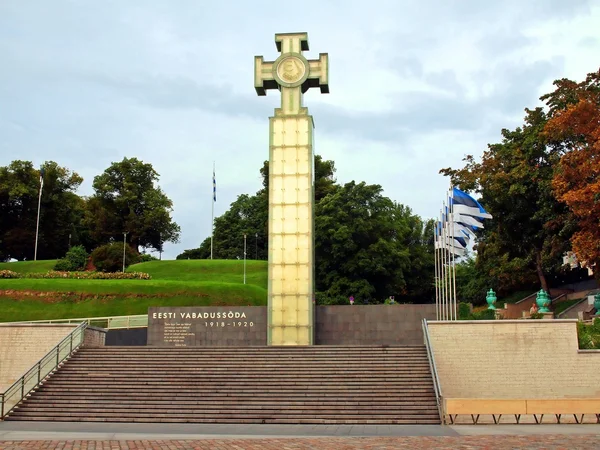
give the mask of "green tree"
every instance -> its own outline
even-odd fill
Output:
[[[199,259],[210,259],[210,238],[206,238],[203,242],[199,248],[194,249],[190,249],[184,250],[181,254],[177,255],[176,260]]]
[[[34,258],[35,238],[40,182],[40,171],[36,170],[31,162],[17,160],[4,167],[0,167],[0,249],[3,259],[13,258],[21,260]],[[68,251],[70,234],[72,243],[78,243],[78,232],[81,228],[83,200],[74,193],[83,181],[79,174],[50,161],[43,164],[44,182],[41,200],[37,259],[50,259],[62,257]]]
[[[460,302],[471,303],[474,305],[481,305],[485,304],[486,293],[488,288],[496,288],[496,285],[478,266],[474,257],[469,257],[462,261],[456,264],[456,283],[457,297]]]
[[[229,210],[221,216],[215,219],[215,227],[213,241],[213,259],[229,259],[244,258],[244,234],[246,234],[247,244],[247,259],[254,259],[257,255],[260,260],[267,260],[268,214],[268,206],[266,193],[260,192],[253,196],[245,194],[239,196],[231,205]],[[210,258],[210,238],[208,238],[208,255]]]
[[[422,269],[427,268],[427,284],[432,290],[433,272],[433,251],[431,246],[431,257],[411,262],[411,254],[423,256],[428,252],[425,248],[415,249],[410,247],[426,245],[425,228],[421,220],[412,214],[408,207],[396,204],[382,194],[382,186],[351,182],[337,188],[318,203],[315,210],[316,260],[316,281],[321,303],[343,303],[351,295],[360,300],[380,302],[390,295],[406,297],[410,294],[408,278],[414,275],[423,276]]]
[[[243,234],[247,234],[247,259],[267,260],[268,256],[268,197],[269,175],[269,162],[265,160],[260,170],[263,187],[253,196],[245,194],[239,196],[231,205],[229,210],[221,216],[215,219],[213,245],[213,259],[230,259],[243,258]],[[315,199],[317,203],[335,189],[335,163],[329,159],[324,161],[320,155],[315,155],[314,159],[315,181]],[[180,259],[201,259],[210,258],[210,236],[204,240],[199,248],[186,250],[176,258]]]
[[[164,242],[179,242],[180,228],[171,218],[172,202],[156,184],[160,177],[150,164],[144,163],[136,158],[125,158],[120,162],[115,162],[100,175],[94,178],[93,186],[95,193],[88,201],[85,224],[89,227],[91,236],[99,242],[122,241],[123,233],[127,231],[127,242],[137,253],[141,247],[162,251]]]
[[[525,125],[512,131],[506,129],[502,130],[503,141],[489,146],[478,163],[472,156],[467,156],[465,168],[457,170],[446,168],[439,172],[451,177],[453,183],[468,191],[480,191],[483,203],[494,218],[486,222],[485,229],[478,234],[478,257],[482,259],[482,266],[487,268],[489,276],[495,279],[504,289],[517,288],[532,282],[536,276],[543,289],[548,290],[547,274],[560,266],[562,253],[569,248],[568,240],[573,231],[569,213],[565,206],[555,199],[551,185],[554,169],[558,156],[553,144],[543,133],[548,118],[541,107],[533,110],[526,109]]]

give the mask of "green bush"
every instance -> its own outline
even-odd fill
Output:
[[[478,312],[472,312],[470,303],[459,302],[458,319],[461,320],[495,320],[495,310],[486,309]]]
[[[583,322],[578,322],[578,333],[579,349],[600,349],[600,319],[595,319],[591,325],[589,325]]]
[[[65,257],[57,261],[54,270],[59,271],[74,271],[83,270],[87,263],[88,258],[88,254],[82,245],[72,247],[66,254]]]
[[[159,259],[149,254],[140,254],[138,260],[139,263],[154,261],[156,261]]]
[[[459,320],[470,320],[472,313],[471,305],[469,303],[461,302],[459,303],[458,312],[458,316]]]
[[[118,272],[123,270],[123,255],[124,247],[122,243],[115,242],[98,247],[92,251],[91,257],[94,265],[99,272]],[[125,267],[138,262],[139,256],[128,244],[125,248]]]

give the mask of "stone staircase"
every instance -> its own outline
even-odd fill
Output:
[[[425,346],[395,347],[353,347],[311,346],[307,347],[219,347],[187,348],[119,347],[82,348],[11,413],[5,420],[21,421],[144,422],[241,423],[298,424],[439,424],[440,420]]]

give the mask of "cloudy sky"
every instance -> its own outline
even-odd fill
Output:
[[[363,181],[382,185],[388,197],[407,205],[424,218],[437,216],[449,181],[437,173],[441,167],[459,167],[464,154],[480,155],[489,143],[499,141],[501,129],[519,126],[525,107],[539,106],[539,96],[551,90],[553,79],[565,77],[579,80],[600,66],[600,0],[505,0],[501,2],[462,0],[344,0],[288,2],[229,0],[215,2],[189,0],[0,0],[0,166],[14,159],[32,160],[36,166],[51,159],[77,172],[85,178],[80,194],[91,194],[93,177],[123,157],[137,157],[152,164],[160,175],[160,185],[174,202],[174,219],[182,226],[182,243],[166,246],[165,258],[173,258],[184,249],[197,247],[210,232],[212,162],[216,162],[218,197],[214,212],[219,216],[240,193],[254,194],[260,187],[259,169],[268,157],[268,118],[280,101],[276,92],[260,98],[254,93],[253,55],[276,59],[275,32],[308,31],[311,59],[326,51],[330,58],[330,95],[311,89],[304,98],[315,120],[316,153],[336,162],[338,182]]]

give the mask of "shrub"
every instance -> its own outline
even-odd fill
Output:
[[[149,254],[140,254],[138,260],[138,262],[142,263],[143,262],[157,261],[159,259]]]
[[[600,349],[600,320],[595,318],[591,324],[587,324],[583,322],[578,322],[577,326],[578,328],[579,349]]]
[[[464,302],[460,302],[458,308],[458,316],[459,320],[467,320],[471,318],[472,314],[472,305],[468,303]]]
[[[127,273],[119,272],[110,273],[104,272],[77,272],[55,271],[50,271],[45,273],[29,273],[25,275],[26,278],[51,279],[61,278],[74,279],[137,279],[148,280],[152,278],[149,274],[140,272],[125,272]]]
[[[495,320],[495,310],[485,309],[477,312],[472,311],[471,306],[469,303],[460,302],[459,305],[458,316],[459,320]]]
[[[82,245],[72,247],[66,254],[65,257],[57,261],[54,269],[58,271],[76,271],[84,269],[86,265],[87,261],[89,255],[88,254]]]
[[[98,247],[92,251],[91,257],[94,265],[98,271],[105,272],[115,272],[122,271],[123,267],[123,244],[115,242]],[[134,264],[138,261],[139,256],[128,244],[125,248],[125,267]]]
[[[18,273],[10,270],[0,270],[0,278],[19,278],[20,276]]]

